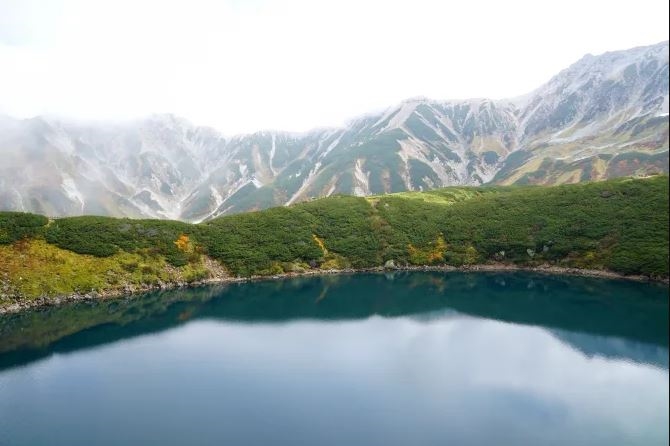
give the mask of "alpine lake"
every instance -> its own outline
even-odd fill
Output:
[[[395,272],[371,274],[333,275],[230,284],[158,292],[131,298],[81,302],[0,316],[0,444],[10,446],[35,445],[349,445],[668,445],[668,285],[531,273]]]

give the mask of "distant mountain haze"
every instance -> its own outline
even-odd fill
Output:
[[[544,85],[521,98],[506,100],[481,99],[441,101],[424,98],[409,99],[383,112],[359,117],[342,128],[319,129],[299,134],[271,131],[228,137],[211,128],[199,127],[172,115],[155,115],[139,121],[120,123],[85,123],[45,117],[20,120],[0,115],[0,210],[20,210],[55,216],[91,214],[136,217],[169,218],[196,222],[222,215],[292,203],[339,193],[361,195],[428,189],[452,185],[509,184],[558,184],[668,171],[668,41],[655,45],[585,57],[561,72]]]

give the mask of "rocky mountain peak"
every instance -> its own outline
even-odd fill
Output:
[[[169,218],[197,221],[235,212],[264,208],[339,193],[363,195],[426,189],[451,185],[475,185],[489,182],[553,184],[668,171],[668,42],[582,58],[530,93],[511,100],[474,99],[441,101],[423,97],[410,98],[383,111],[360,116],[341,128],[329,128],[300,133],[269,131],[226,137],[213,128],[196,126],[173,114],[156,114],[142,120],[123,123],[83,123],[42,116],[23,121],[0,116],[0,150],[4,162],[0,167],[0,209],[31,211],[54,216],[88,214]]]

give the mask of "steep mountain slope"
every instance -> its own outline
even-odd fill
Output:
[[[231,213],[291,203],[339,193],[365,195],[412,190],[424,190],[448,185],[509,184],[518,183],[555,184],[668,171],[668,42],[651,46],[585,57],[525,97],[511,100],[478,99],[458,101],[438,101],[422,98],[410,99],[386,111],[357,118],[343,128],[316,130],[302,134],[267,132],[227,137],[210,128],[197,127],[172,115],[159,115],[135,122],[117,123],[76,123],[41,117],[22,121],[0,116],[0,210],[25,210],[54,216],[90,214],[181,219],[195,222]]]
[[[588,55],[553,78],[546,84],[516,103],[520,109],[518,130],[523,146],[498,174],[496,180],[506,184],[524,182],[552,184],[613,177],[651,171],[668,171],[668,42],[657,45],[607,53],[599,56]]]

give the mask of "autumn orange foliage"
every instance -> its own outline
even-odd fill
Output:
[[[424,249],[417,248],[411,244],[408,244],[408,251],[410,258],[410,262],[417,264],[432,264],[440,261],[444,261],[444,254],[447,248],[447,245],[441,233],[437,238],[435,242],[430,243],[428,247]]]
[[[188,251],[190,247],[190,240],[187,234],[181,234],[175,242],[174,242],[178,249],[184,252]]]

